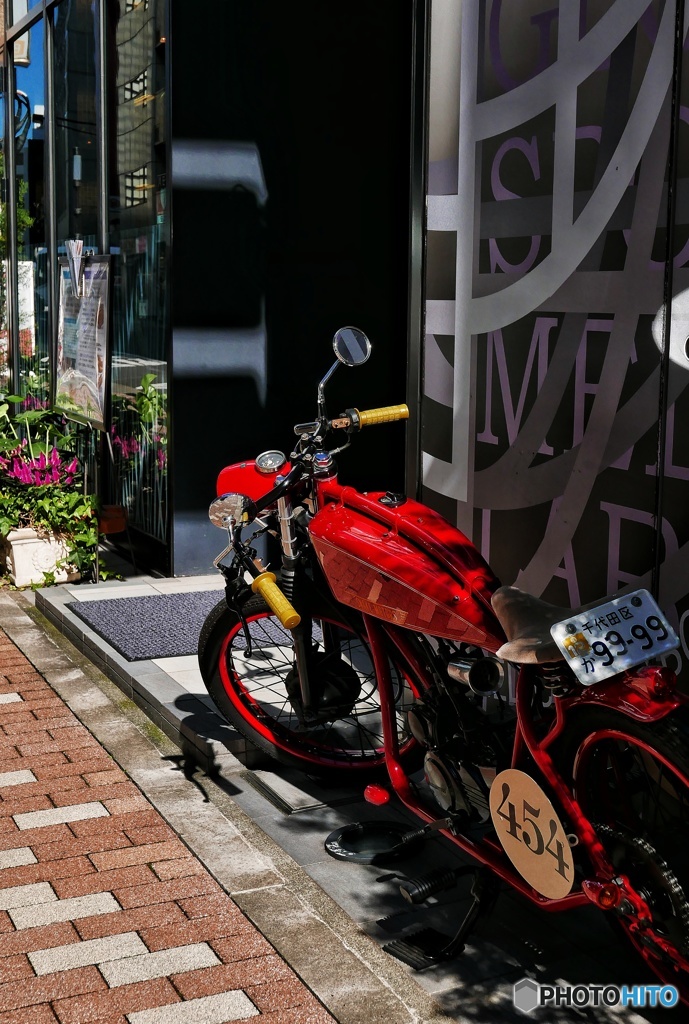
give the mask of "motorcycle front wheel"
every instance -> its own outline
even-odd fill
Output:
[[[616,871],[626,876],[648,905],[652,916],[652,934],[639,935],[632,915],[610,910],[605,915],[630,941],[652,971],[664,984],[676,986],[684,1003],[689,1002],[689,792],[689,712],[682,708],[656,723],[638,723],[607,709],[583,709],[572,721],[572,729],[567,732],[562,764],[568,764],[575,797],[592,824]]]
[[[251,743],[284,765],[334,780],[363,775],[384,766],[383,736],[377,682],[369,647],[363,634],[330,613],[313,612],[312,640],[319,671],[335,673],[340,669],[350,696],[334,703],[332,717],[323,711],[316,722],[301,721],[293,700],[295,680],[292,634],[282,626],[261,598],[253,595],[242,608],[251,638],[251,653],[249,657],[241,619],[222,600],[208,616],[199,640],[199,663],[205,686],[222,715]],[[410,762],[419,749],[407,725],[407,713],[419,692],[397,664],[390,662],[401,758]]]

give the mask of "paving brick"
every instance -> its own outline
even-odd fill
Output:
[[[175,859],[170,859],[160,862],[156,862],[151,864],[152,869],[160,880],[165,880],[191,876],[205,874],[207,869],[194,857],[189,855]]]
[[[0,935],[14,930],[14,926],[7,912],[3,911],[0,911]]]
[[[274,952],[273,948],[270,943],[247,921],[245,927],[241,932],[224,937],[209,937],[209,943],[224,963],[229,963],[257,956],[262,956]],[[144,938],[150,947],[149,942]]]
[[[22,785],[21,791],[7,790],[6,798],[18,799],[21,795],[21,799],[50,794],[51,798],[51,805],[58,803],[58,795],[67,792],[71,794],[70,799],[61,802],[85,802],[91,800],[91,792],[84,781],[78,776],[64,778],[29,782]]]
[[[55,890],[60,898],[71,898],[104,891],[125,891],[130,887],[140,887],[148,885],[155,880],[155,874],[144,864],[110,871],[98,872],[93,870],[82,878],[76,877],[56,879],[54,884]]]
[[[105,992],[54,1001],[53,1009],[61,1024],[85,1024],[92,1021],[100,1022],[105,1018],[125,1013],[129,1016],[136,1011],[179,1002],[180,998],[168,979],[162,978],[123,987]]]
[[[260,1024],[336,1024],[334,1019],[319,1003],[284,1010],[280,1010],[266,1014],[260,1014]]]
[[[107,987],[96,967],[86,967],[25,980],[20,985],[9,983],[0,986],[0,1011],[15,1009],[36,1003],[47,1002],[87,993],[103,991]]]
[[[177,858],[187,849],[180,840],[141,845],[129,845],[125,848],[103,852],[94,852],[90,859],[99,870],[107,870],[142,863],[160,862],[167,858]]]
[[[120,848],[134,849],[124,832],[118,832],[114,830],[108,830],[103,836],[90,836],[84,839],[74,837],[72,833],[68,832],[69,837],[61,841],[41,843],[33,843],[32,848],[39,861],[47,861],[83,855],[88,855],[93,862],[92,855],[100,856],[102,851],[114,852]],[[22,837],[27,833],[22,833]]]
[[[82,781],[86,798],[92,801],[98,801],[107,806],[115,800],[123,798],[138,801],[138,805],[131,810],[151,806],[141,795],[133,784],[126,782],[109,786],[89,787]],[[68,791],[58,793],[54,798],[55,803],[62,806],[76,801]]]
[[[9,956],[19,952],[28,952],[35,949],[44,949],[56,945],[65,945],[79,940],[79,936],[73,925],[67,921],[35,927],[0,935],[0,956]]]
[[[17,825],[17,816],[36,811],[37,812],[48,810],[53,807],[51,800],[45,795],[37,795],[25,797],[21,796],[16,797],[13,793],[13,799],[9,799],[3,800],[0,804],[0,816],[5,817],[13,817]]]
[[[54,824],[72,822],[108,816],[108,810],[99,802],[90,802],[62,807],[37,810],[31,813],[14,814],[14,821],[21,830],[36,828]]]
[[[177,898],[184,913],[190,918],[194,918],[225,913],[229,907],[234,905],[227,895],[223,892],[215,892],[211,894],[188,898],[180,897]]]
[[[0,851],[0,871],[6,868],[15,867],[37,863],[37,859],[32,851],[29,847],[19,847]]]
[[[111,769],[104,769],[99,771],[87,772],[82,773],[85,782],[90,786],[110,785],[114,783],[123,782],[127,782],[127,777],[122,770],[113,766]]]
[[[87,821],[74,822],[69,825],[76,836],[84,836],[101,833],[106,828],[122,830],[131,837],[130,828],[135,828],[156,825],[160,819],[158,814],[152,807],[146,810],[130,813],[113,815],[108,819],[102,819],[98,821]],[[174,835],[171,829],[168,835]]]
[[[0,693],[0,705],[9,705],[13,703],[24,703],[20,695],[15,691]]]
[[[66,759],[63,752],[56,754],[49,754],[43,755],[44,759],[60,756],[63,760],[54,762],[46,760],[40,764],[36,764],[37,759],[33,760],[32,766],[37,778],[41,780],[45,779],[75,776],[81,776],[84,772],[95,771],[112,762],[110,758],[92,756],[73,762]]]
[[[149,907],[141,907],[130,910],[118,910],[117,912],[76,920],[75,927],[83,939],[119,934],[126,931],[142,931],[156,925],[163,927],[176,923],[182,926],[187,920],[178,905],[174,901]],[[178,944],[172,941],[170,945]]]
[[[23,845],[29,846],[33,849],[39,842],[60,842],[74,838],[67,826],[63,824],[42,828],[38,828],[20,831],[13,819],[0,819],[3,824],[7,821],[8,827],[6,831],[0,833],[0,849],[6,849]]]
[[[222,1024],[235,1020],[245,1019],[257,1015],[258,1012],[246,995],[238,991],[233,991],[176,1004],[172,1006],[146,1010],[128,1014],[129,1024]]]
[[[43,975],[90,965],[99,965],[109,961],[115,961],[147,953],[145,945],[135,932],[127,932],[122,934],[84,941],[30,952],[26,958],[37,975]]]
[[[160,923],[153,927],[141,930],[141,936],[151,951],[167,948],[187,942],[209,941],[242,934],[248,931],[257,934],[254,928],[234,905],[230,904],[226,914],[204,917],[191,920],[182,917],[171,926]],[[272,948],[266,943],[266,952],[272,952]],[[216,941],[211,943],[216,949]],[[224,959],[220,953],[220,959]]]
[[[310,1000],[310,994],[301,981],[294,977],[271,981],[269,984],[247,986],[247,993],[258,1008],[262,1013],[285,1009],[301,1005]]]
[[[0,753],[0,769],[5,770],[10,768],[13,762],[15,762],[20,757],[19,753],[13,745],[8,746],[10,747],[5,746]]]
[[[56,894],[51,885],[45,881],[40,883],[10,886],[0,890],[0,908],[8,911],[18,908],[28,907],[57,900]]]
[[[115,890],[114,894],[125,909],[174,900],[178,900],[197,895],[216,892],[220,889],[217,884],[209,875],[153,883],[149,885],[134,886],[119,890]]]
[[[29,769],[20,769],[16,770],[4,771],[0,772],[0,789],[37,781],[35,776]]]
[[[17,1010],[0,1014],[0,1024],[56,1024],[57,1020],[50,1007],[46,1004],[39,1004]]]
[[[74,921],[82,917],[86,917],[113,912],[118,909],[119,905],[111,893],[98,893],[93,895],[53,901],[40,905],[10,909],[8,912],[16,929],[31,928],[60,921]]]
[[[39,720],[32,713],[27,711],[25,715],[14,714],[9,721],[4,721],[2,727],[5,734],[9,737],[14,737],[44,731],[51,735],[50,730],[54,727],[59,727],[56,723],[65,723],[74,721],[74,716],[68,719],[65,716]]]
[[[163,822],[149,827],[141,827],[125,825],[123,826],[127,835],[134,844],[148,844],[167,841],[173,839],[178,841],[175,831]]]
[[[293,976],[291,971],[280,957],[274,954],[242,961],[205,968],[184,974],[172,975],[171,979],[177,989],[184,998],[190,999],[232,989],[244,989],[257,984],[265,985],[272,984]]]
[[[109,798],[107,796],[102,799],[104,803],[112,815],[122,815],[150,808],[150,803],[141,795],[136,795],[132,794],[128,796]]]
[[[22,759],[22,767],[31,769],[39,780],[42,777],[41,772],[52,768],[56,768],[61,764],[66,765],[70,764],[63,752],[56,751],[40,755],[37,755],[29,759]],[[9,763],[19,757],[19,753],[15,749],[13,758],[8,758],[7,752],[3,753],[2,758],[0,758],[0,768],[12,770],[17,766]],[[7,766],[4,759],[8,760]]]
[[[84,857],[74,857],[50,862],[29,862],[25,865],[14,869],[9,877],[0,875],[0,900],[4,890],[3,886],[4,878],[8,877],[12,884],[24,886],[33,883],[87,875],[96,874],[95,870],[88,859]]]
[[[71,740],[68,738],[58,742],[54,740],[45,740],[41,742],[30,742],[24,743],[20,742],[16,744],[21,756],[27,759],[31,759],[36,755],[40,755],[53,752],[63,752],[76,749],[78,747],[86,747],[93,746],[94,740],[89,736],[81,736],[77,739]]]
[[[33,700],[26,701],[27,708],[32,711],[37,718],[40,719],[69,717],[73,719],[75,716],[59,699],[51,700],[47,698]]]
[[[186,972],[190,972],[220,964],[217,956],[206,942],[184,945],[101,964],[99,969],[111,988]]]
[[[16,954],[0,960],[0,985],[9,982],[17,982],[27,978],[34,977],[34,972],[31,964],[25,954]]]

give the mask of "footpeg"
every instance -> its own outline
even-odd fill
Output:
[[[418,971],[455,958],[464,951],[465,942],[481,915],[490,913],[497,899],[499,884],[489,871],[461,868],[442,872],[434,872],[425,879],[409,881],[408,896],[400,887],[403,896],[411,902],[422,902],[424,890],[445,881],[452,875],[452,884],[461,874],[474,873],[474,880],[471,892],[472,902],[457,932],[452,938],[434,929],[424,929],[384,945],[383,950]]]
[[[410,934],[405,938],[396,940],[383,946],[384,951],[410,966],[414,971],[420,971],[450,959],[463,951],[464,946],[457,950],[449,957],[445,952],[451,941],[449,936],[431,928],[427,928]]]
[[[436,870],[423,877],[406,879],[399,887],[400,893],[407,902],[417,905],[422,903],[433,895],[451,888],[456,884],[459,877],[466,872],[466,869]]]

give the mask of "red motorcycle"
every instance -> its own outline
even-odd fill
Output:
[[[680,643],[648,592],[627,593],[585,610],[558,608],[500,583],[470,541],[431,508],[395,492],[361,492],[339,483],[334,458],[362,428],[407,418],[406,405],[327,416],[324,386],[340,363],[354,367],[368,358],[371,344],[361,330],[350,327],[338,330],[333,342],[337,360],[318,386],[318,418],[294,427],[298,440],[289,458],[277,450],[221,470],[209,513],[212,523],[228,531],[228,545],[215,562],[226,579],[226,596],[209,615],[199,641],[199,661],[205,685],[221,713],[251,742],[284,764],[319,776],[358,778],[385,767],[396,796],[424,823],[400,843],[437,829],[481,865],[472,910],[451,942],[434,938],[394,953],[419,968],[458,953],[478,914],[494,900],[496,883],[507,883],[544,911],[561,911],[593,903],[606,912],[664,983],[674,985],[689,1002],[689,710],[671,669],[650,663]],[[279,577],[261,564],[256,546],[264,533],[280,539]],[[403,895],[416,903],[449,883],[447,876],[408,886]],[[366,790],[373,803],[387,798],[381,786]]]

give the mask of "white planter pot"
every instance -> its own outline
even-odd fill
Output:
[[[62,568],[56,570],[56,563],[68,556],[67,546],[60,535],[50,534],[39,536],[34,529],[24,528],[11,531],[3,541],[5,563],[12,583],[17,586],[25,586],[35,583],[44,583],[44,573],[54,573],[56,582],[66,582],[80,578],[78,572],[69,572]]]

